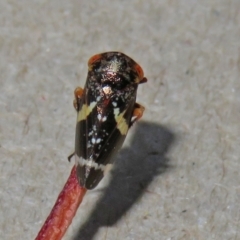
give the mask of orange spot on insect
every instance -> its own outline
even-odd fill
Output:
[[[138,107],[140,108],[135,108],[133,112],[133,116],[137,118],[135,119],[140,119],[143,115],[143,113],[145,109],[143,106]]]
[[[137,63],[134,67],[139,77],[140,82],[143,78],[144,76],[144,73],[141,67],[140,67]]]
[[[85,90],[81,89],[83,88],[77,87],[74,92],[75,98],[79,98],[83,95],[83,91]]]
[[[97,54],[93,56],[89,59],[88,64],[88,66],[90,66],[95,62],[101,58],[102,58],[102,55],[101,54]]]

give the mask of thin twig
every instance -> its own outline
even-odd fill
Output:
[[[86,189],[80,186],[77,179],[76,174],[76,167],[74,166],[68,179],[63,189],[59,195],[55,204],[52,210],[41,229],[38,234],[35,240],[60,240],[63,236],[71,223],[74,216],[86,192]]]

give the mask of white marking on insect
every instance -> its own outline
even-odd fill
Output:
[[[87,160],[83,158],[76,155],[75,156],[76,163],[77,165],[79,164],[81,166],[85,166],[90,168],[94,168],[95,170],[99,170],[104,171],[106,167],[105,165],[96,163],[93,159],[87,159]]]
[[[117,103],[116,102],[112,102],[112,104],[115,108],[117,105]]]
[[[94,133],[93,132],[94,131],[89,132],[88,136],[90,136]]]
[[[102,118],[101,115],[101,114],[98,114],[97,117],[100,122]]]
[[[92,138],[91,141],[94,145],[96,143],[96,139],[94,138]]]
[[[110,71],[108,72],[112,72],[115,73],[119,71],[121,63],[118,59],[113,59],[115,60],[112,60],[108,70]]]
[[[112,88],[109,86],[105,86],[104,88],[103,86],[103,91],[105,94],[106,95],[110,95],[112,92]]]
[[[107,117],[105,115],[102,119],[103,122],[107,120]]]
[[[119,108],[114,108],[114,113],[115,117],[118,116],[120,111],[119,112]]]
[[[137,118],[137,116],[133,116],[131,119],[131,122],[134,122]]]

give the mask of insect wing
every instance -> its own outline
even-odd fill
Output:
[[[126,136],[131,121],[135,100],[135,96],[129,103],[127,107],[119,112],[119,108],[115,108],[111,107],[111,102],[103,107],[102,104],[96,103],[93,99],[90,93],[87,93],[79,102],[78,120],[76,132],[76,144],[75,149],[77,168],[77,173],[80,184],[86,188],[91,189],[95,187],[103,177],[104,172],[106,165],[110,163],[114,160],[112,157],[121,147]]]

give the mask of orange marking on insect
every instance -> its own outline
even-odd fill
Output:
[[[84,90],[80,87],[77,87],[74,92],[75,98],[80,98],[83,94]]]
[[[133,114],[133,116],[137,118],[138,119],[140,119],[143,115],[144,110],[145,108],[141,106],[141,108],[135,108]]]
[[[97,54],[93,56],[89,59],[88,64],[89,67],[95,62],[101,58],[102,58],[102,55],[101,54]]]
[[[143,79],[144,75],[144,73],[141,67],[140,67],[137,63],[134,67],[139,77],[139,81],[141,81]]]

